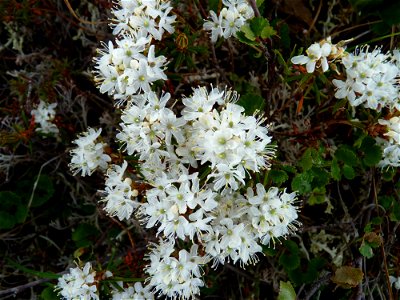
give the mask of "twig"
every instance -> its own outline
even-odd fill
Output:
[[[323,2],[322,0],[320,0],[320,1],[317,11],[313,20],[311,24],[310,25],[308,32],[309,33],[310,33],[312,29],[313,29],[318,18],[321,11],[322,6]]]
[[[384,247],[384,243],[380,243],[382,244],[380,245],[383,262],[385,275],[388,288],[388,290],[389,300],[394,300],[393,296],[392,287],[390,281],[389,273],[388,268],[385,250]],[[378,200],[376,188],[375,177],[374,178],[373,176],[372,181],[373,194],[376,206],[378,207]],[[380,223],[379,226],[380,232],[382,232],[382,227]],[[380,213],[378,209],[377,212],[378,218],[380,215]]]
[[[305,294],[304,300],[308,300],[318,291],[321,286],[326,284],[330,279],[331,275],[331,272],[328,272],[328,273],[322,276],[311,288],[309,292]]]
[[[39,182],[40,176],[42,171],[45,166],[57,159],[64,155],[65,154],[62,154],[55,157],[54,157],[43,164],[41,166],[38,173],[37,178],[34,183],[33,188],[28,204],[28,209],[30,208],[34,197],[38,182]],[[26,217],[25,218],[26,220]]]
[[[64,0],[64,2],[66,5],[71,14],[78,20],[82,23],[84,24],[95,25],[103,23],[107,23],[109,22],[103,21],[96,21],[98,22],[87,21],[82,19],[76,14],[68,0]]]
[[[360,300],[365,299],[365,295],[363,291],[362,285],[362,281],[358,284],[357,291],[357,292],[354,299],[356,300]],[[363,269],[363,258],[361,255],[356,261],[355,263],[357,267],[361,270]],[[367,277],[367,274],[364,275]]]
[[[247,279],[254,281],[254,278],[243,271],[228,263],[223,266],[228,269],[229,269],[242,276],[246,278]]]
[[[14,295],[14,297],[19,293],[27,289],[49,281],[53,280],[55,279],[49,278],[42,278],[22,285],[4,290],[0,291],[0,296],[2,296],[12,294]],[[62,275],[68,272],[69,271],[63,271],[65,272],[58,273],[58,275]]]
[[[212,52],[212,59],[214,64],[216,68],[222,76],[225,83],[228,83],[229,81],[224,72],[219,65],[214,45],[211,41],[210,44]],[[218,82],[217,83],[218,85]]]

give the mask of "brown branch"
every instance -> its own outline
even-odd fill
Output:
[[[253,10],[256,17],[261,17],[261,15],[256,3],[255,0],[248,0],[249,3]]]
[[[386,256],[384,245],[384,243],[381,243],[380,247],[383,261],[384,269],[388,290],[389,300],[394,300],[391,283],[390,284],[390,280],[388,268]],[[379,206],[378,203],[376,185],[375,181],[375,177],[373,177],[372,180],[372,184],[374,200],[377,208],[378,206]],[[379,228],[381,233],[382,233],[382,226],[383,225],[379,224]],[[380,211],[377,209],[377,214],[379,218],[380,216]]]
[[[22,292],[22,291],[27,289],[38,285],[44,283],[54,280],[54,278],[42,278],[19,286],[0,291],[0,296],[4,296],[6,295],[10,296],[11,293],[14,297],[19,293]],[[68,271],[64,271],[62,272],[56,274],[58,275],[62,275],[68,273]]]
[[[320,288],[321,286],[326,285],[329,281],[331,277],[331,273],[329,271],[328,273],[319,278],[317,282],[315,283],[314,284],[308,292],[303,299],[305,300],[309,300]]]

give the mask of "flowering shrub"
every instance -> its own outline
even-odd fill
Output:
[[[398,34],[400,19],[397,5],[375,5],[378,1],[349,1],[308,2],[237,0],[209,1],[121,0],[113,3],[103,0],[74,2],[59,0],[26,4],[8,0],[0,4],[3,42],[1,46],[5,82],[0,90],[0,237],[0,253],[3,258],[0,296],[48,299],[190,299],[196,298],[295,299],[333,298],[342,299],[398,299],[399,272],[397,255],[399,245],[396,235],[400,222],[399,179],[400,154],[399,101],[400,56]]]

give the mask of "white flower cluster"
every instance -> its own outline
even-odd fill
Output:
[[[133,285],[135,286],[124,287],[122,282],[118,282],[118,289],[114,288],[111,294],[112,294],[112,300],[152,300],[154,299],[153,292],[151,292],[148,286],[142,287],[144,286],[140,283],[142,282],[137,282]]]
[[[101,133],[101,129],[96,130],[92,128],[88,128],[88,131],[81,134],[77,139],[72,142],[78,146],[71,150],[70,153],[72,157],[69,166],[72,171],[74,175],[78,174],[80,171],[82,176],[90,175],[98,168],[106,170],[108,166],[108,162],[111,162],[111,157],[104,152],[105,144],[101,142],[95,142]]]
[[[163,35],[166,31],[170,33],[174,33],[174,27],[171,25],[175,22],[176,16],[168,14],[172,11],[172,8],[169,1],[161,0],[121,0],[117,2],[119,6],[111,12],[116,16],[112,21],[115,22],[110,26],[114,27],[113,34],[118,36],[118,34],[153,38],[157,40],[161,40]]]
[[[82,269],[79,267],[74,268],[70,268],[69,273],[65,274],[59,278],[58,283],[55,288],[62,297],[66,300],[99,300],[97,288],[95,280],[96,272],[92,270],[92,266],[88,261]]]
[[[235,263],[238,261],[243,265],[258,262],[257,253],[263,251],[258,242],[267,245],[272,241],[280,237],[285,236],[296,230],[296,226],[300,224],[296,220],[298,216],[295,203],[297,200],[295,192],[289,194],[285,191],[281,192],[275,187],[271,187],[267,192],[262,184],[258,183],[256,186],[256,193],[249,187],[245,196],[235,191],[225,190],[216,197],[218,207],[211,212],[212,221],[210,223],[212,230],[202,235],[203,243],[207,256],[214,260],[214,265],[220,263],[224,263],[226,259]]]
[[[177,117],[173,111],[165,106],[171,95],[165,94],[159,99],[154,92],[133,96],[122,113],[121,131],[116,136],[121,143],[123,149],[129,155],[137,154],[138,159],[142,162],[140,166],[144,181],[153,187],[145,191],[146,202],[140,203],[129,200],[129,210],[118,202],[108,202],[106,208],[109,213],[127,218],[138,207],[137,215],[148,228],[156,227],[158,232],[166,239],[158,249],[171,248],[173,253],[176,239],[191,240],[194,246],[203,248],[204,255],[202,264],[214,259],[214,264],[224,263],[226,259],[246,265],[257,261],[257,254],[263,250],[258,242],[266,244],[295,230],[297,225],[296,193],[279,192],[276,187],[266,191],[261,184],[257,184],[257,195],[249,188],[245,197],[238,192],[245,187],[246,176],[251,172],[258,172],[269,167],[269,160],[274,154],[268,128],[262,125],[264,120],[255,116],[246,116],[242,107],[234,103],[239,98],[236,93],[213,88],[209,91],[204,87],[197,87],[191,96],[182,99],[181,117]],[[200,276],[186,273],[188,281],[176,283],[171,281],[176,275],[176,269],[164,266],[173,262],[163,259],[150,259],[150,265],[147,269],[150,276],[150,286],[163,293],[170,296],[179,294],[184,299],[198,293],[198,289],[203,283],[187,285],[194,279],[198,282]],[[108,196],[126,201],[121,192],[114,196],[110,188]],[[209,170],[204,175],[189,170],[201,168]],[[126,168],[125,162],[121,168],[117,173],[121,175]],[[127,192],[131,198],[129,187],[125,187]],[[160,277],[160,270],[167,274]],[[163,253],[162,258],[171,255]]]
[[[303,55],[293,57],[291,60],[293,64],[306,64],[306,68],[308,73],[314,72],[315,68],[322,67],[323,73],[329,69],[329,63],[337,59],[345,68],[345,80],[333,79],[332,82],[336,88],[335,97],[338,99],[347,99],[352,107],[356,107],[362,105],[366,108],[372,109],[380,112],[384,108],[393,113],[400,111],[400,86],[398,81],[400,77],[400,50],[395,50],[392,52],[383,53],[379,47],[369,52],[369,46],[365,46],[356,49],[354,53],[345,52],[343,48],[332,44],[330,38],[311,45],[307,50],[307,56]],[[385,135],[386,139],[378,137],[377,142],[381,144],[383,149],[383,157],[378,166],[384,167],[391,166],[396,167],[400,167],[400,128],[399,117],[393,117],[389,120],[379,120],[379,124],[387,126],[388,131]]]
[[[130,97],[135,94],[142,92],[151,92],[151,86],[156,80],[167,80],[164,70],[167,62],[165,56],[155,56],[155,45],[150,45],[153,38],[160,41],[165,31],[172,33],[175,31],[172,25],[176,17],[168,15],[172,8],[168,1],[155,0],[143,1],[133,1],[121,0],[119,3],[120,8],[112,11],[116,18],[114,25],[114,34],[119,34],[115,41],[115,45],[110,41],[102,50],[98,50],[100,56],[95,59],[96,63],[95,79],[99,86],[100,92],[112,95],[117,101],[118,105],[122,104]]]
[[[396,167],[400,167],[400,117],[393,117],[389,120],[383,120],[381,119],[378,121],[380,125],[383,125],[387,127],[387,131],[384,135],[388,139],[377,138],[378,142],[382,144],[383,148],[383,157],[378,166],[384,167],[391,166]]]
[[[42,100],[41,99],[37,108],[32,110],[31,113],[34,118],[34,122],[40,125],[38,126],[40,127],[36,128],[36,131],[45,134],[58,134],[59,130],[56,125],[52,122],[54,119],[56,114],[55,109],[57,105],[57,103],[53,103],[51,104],[47,103]]]
[[[397,80],[400,74],[400,69],[396,64],[395,58],[389,53],[383,54],[378,47],[369,53],[369,46],[358,48],[355,53],[349,53],[341,59],[342,63],[346,70],[346,81],[333,79],[333,84],[338,88],[334,96],[339,99],[347,98],[352,106],[364,105],[362,106],[379,111],[385,106],[391,110],[395,109],[400,111],[399,88]]]
[[[214,11],[210,11],[211,20],[207,20],[203,25],[204,30],[211,31],[211,41],[215,43],[220,36],[226,39],[234,35],[240,30],[242,26],[246,24],[249,19],[253,18],[254,14],[252,9],[247,0],[223,0],[222,2],[224,6],[220,12],[218,16]]]
[[[127,221],[135,214],[147,228],[156,228],[157,234],[162,236],[159,245],[154,245],[148,257],[149,265],[145,268],[148,274],[147,287],[136,286],[112,292],[115,299],[134,297],[140,291],[146,300],[150,290],[172,298],[188,299],[199,293],[199,288],[203,286],[201,266],[213,260],[214,265],[228,261],[238,262],[242,265],[257,262],[257,253],[263,252],[259,243],[266,244],[295,230],[297,225],[296,194],[271,188],[267,192],[261,184],[256,184],[255,191],[245,183],[252,174],[268,168],[276,149],[272,146],[268,126],[264,125],[265,120],[258,115],[246,116],[243,107],[236,104],[239,97],[236,92],[214,88],[199,87],[194,89],[192,95],[177,101],[182,109],[178,114],[166,105],[172,95],[165,93],[159,96],[151,90],[151,83],[159,79],[165,80],[165,57],[156,57],[151,39],[160,39],[164,31],[173,32],[172,24],[176,17],[167,17],[171,9],[168,1],[134,1],[120,0],[121,9],[113,11],[117,19],[113,34],[120,34],[115,45],[111,42],[96,60],[97,78],[100,90],[114,96],[117,106],[123,106],[120,127],[116,140],[121,146],[122,151],[140,162],[134,176],[129,170],[128,163],[125,159],[121,165],[112,165],[108,168],[102,201],[108,214]],[[71,169],[90,175],[97,166],[104,169],[111,158],[103,152],[104,144],[94,142],[101,133],[90,129],[75,141],[79,148],[72,150]],[[246,1],[224,1],[225,6],[220,15],[221,36],[228,37],[234,34],[254,13]],[[177,238],[192,243],[190,252],[177,249]],[[147,188],[135,189],[142,184]],[[240,194],[247,189],[247,195]],[[92,163],[96,157],[97,164]]]
[[[106,186],[103,192],[105,195],[102,201],[107,203],[104,209],[111,217],[117,216],[119,220],[129,219],[134,211],[139,205],[138,201],[132,200],[138,195],[138,191],[131,188],[132,180],[128,177],[123,178],[127,167],[127,163],[128,162],[124,161],[122,166],[113,165],[108,169],[106,174],[107,178],[105,184]]]
[[[156,293],[162,294],[174,299],[192,299],[200,292],[199,288],[205,285],[204,283],[200,278],[202,274],[200,266],[206,263],[204,257],[198,255],[198,245],[192,245],[189,253],[185,250],[180,250],[176,258],[173,254],[175,253],[174,243],[170,241],[165,241],[161,240],[158,245],[154,245],[153,249],[148,256],[149,264],[146,271],[151,275],[148,285],[154,287]]]
[[[332,43],[330,36],[328,38],[317,43],[312,44],[306,51],[306,55],[301,55],[292,57],[291,62],[294,64],[306,65],[306,69],[308,73],[313,73],[316,68],[322,68],[322,71],[325,72],[329,69],[329,63],[342,56],[344,52],[344,48],[341,47]]]

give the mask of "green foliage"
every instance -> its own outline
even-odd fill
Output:
[[[20,181],[17,185],[17,190],[21,191],[21,195],[26,199],[30,199],[32,192],[33,188],[33,196],[31,204],[31,207],[38,207],[44,204],[51,199],[55,192],[55,189],[51,177],[47,175],[40,175],[38,179],[36,177],[34,181],[28,179]]]
[[[303,266],[295,269],[289,270],[288,274],[291,281],[297,286],[299,286],[303,284],[308,284],[314,282],[318,277],[318,273],[326,264],[326,260],[322,258],[316,257],[308,261],[303,260]]]
[[[9,191],[0,191],[0,229],[11,229],[16,225],[25,221],[28,211],[27,205],[19,195],[13,192]]]
[[[296,294],[294,289],[290,281],[286,282],[280,281],[280,289],[278,297],[278,300],[295,300],[296,298]]]
[[[273,169],[268,172],[268,179],[269,179],[274,183],[277,185],[279,185],[287,181],[289,177],[286,171],[283,170]]]
[[[261,111],[265,105],[265,101],[263,97],[257,94],[252,93],[248,93],[241,96],[237,104],[243,106],[247,115],[251,115],[255,112],[257,111]]]
[[[279,263],[283,266],[285,270],[293,270],[298,268],[300,264],[300,252],[298,247],[296,243],[290,240],[286,240],[284,241],[285,251],[280,255],[279,259]]]
[[[364,257],[369,258],[373,257],[374,253],[373,254],[373,249],[378,248],[383,242],[383,238],[374,232],[366,232],[363,237],[363,239],[361,245],[359,249],[360,252]]]
[[[268,39],[276,35],[276,30],[270,25],[269,21],[265,18],[260,17],[256,17],[250,20],[249,25],[243,25],[241,29],[242,30],[237,33],[237,37],[240,42],[253,46],[260,46],[260,40]]]
[[[98,232],[97,228],[90,224],[86,223],[81,223],[83,224],[79,224],[72,234],[72,239],[75,243],[76,247],[80,248],[87,247],[91,246],[96,239],[99,235],[99,230]]]
[[[39,300],[53,300],[58,298],[58,295],[56,291],[54,291],[54,286],[48,286],[42,291],[39,297]]]

